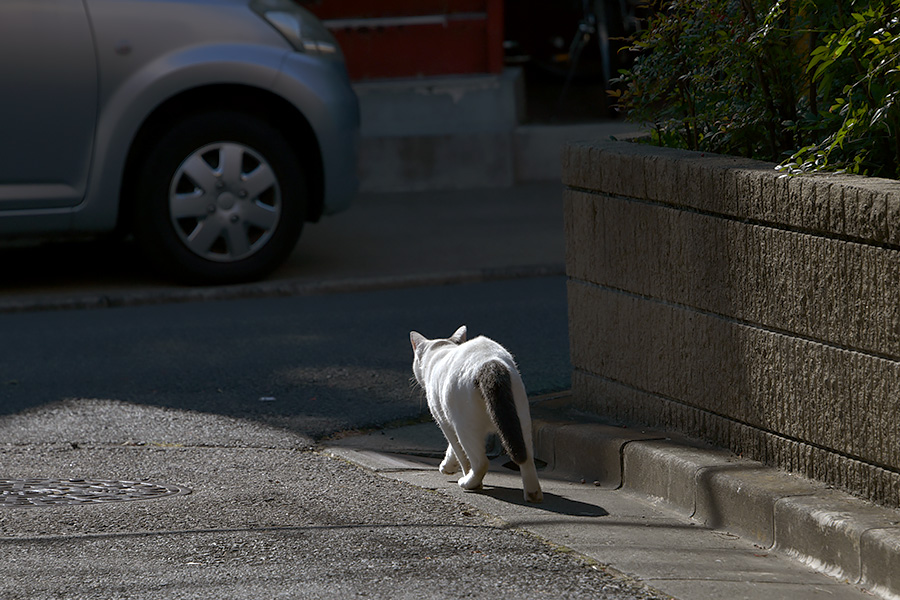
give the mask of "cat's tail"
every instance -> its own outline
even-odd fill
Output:
[[[524,464],[528,458],[526,444],[514,398],[510,372],[507,366],[497,360],[486,363],[477,373],[475,381],[485,399],[488,413],[499,433],[501,444],[515,464]]]

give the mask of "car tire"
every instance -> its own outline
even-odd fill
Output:
[[[183,283],[204,285],[240,283],[262,278],[284,261],[295,246],[301,232],[306,210],[308,193],[302,161],[282,133],[266,121],[253,115],[232,111],[215,111],[189,116],[175,123],[153,143],[139,168],[134,190],[133,233],[147,259],[165,275]]]

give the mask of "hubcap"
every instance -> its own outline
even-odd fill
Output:
[[[254,150],[242,144],[233,142],[218,142],[199,149],[186,158],[178,168],[171,182],[169,193],[169,214],[176,233],[187,248],[200,257],[217,262],[233,262],[249,257],[265,246],[272,237],[282,213],[282,201],[280,188],[272,167]]]

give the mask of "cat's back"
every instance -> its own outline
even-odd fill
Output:
[[[441,390],[433,396],[451,402],[455,399],[472,397],[473,392],[477,389],[477,382],[482,375],[485,365],[498,362],[505,366],[514,382],[520,382],[521,379],[512,356],[502,345],[484,336],[479,336],[455,346],[442,347],[440,355],[434,362],[428,376],[429,386],[434,386],[434,390]]]
[[[513,357],[502,345],[484,336],[479,336],[465,342],[458,347],[457,352],[458,365],[463,371],[479,370],[486,362],[497,361],[501,362],[511,369],[515,369]]]

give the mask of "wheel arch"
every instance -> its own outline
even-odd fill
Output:
[[[318,221],[322,214],[324,203],[324,180],[321,150],[315,133],[305,116],[292,104],[274,93],[249,86],[233,84],[214,84],[188,90],[171,97],[150,113],[140,126],[129,148],[124,168],[120,193],[118,228],[126,230],[130,227],[133,210],[134,186],[138,180],[137,173],[160,132],[187,116],[213,110],[238,110],[264,119],[286,134],[286,139],[301,159],[310,163],[312,167],[306,174],[308,198],[305,221]]]

